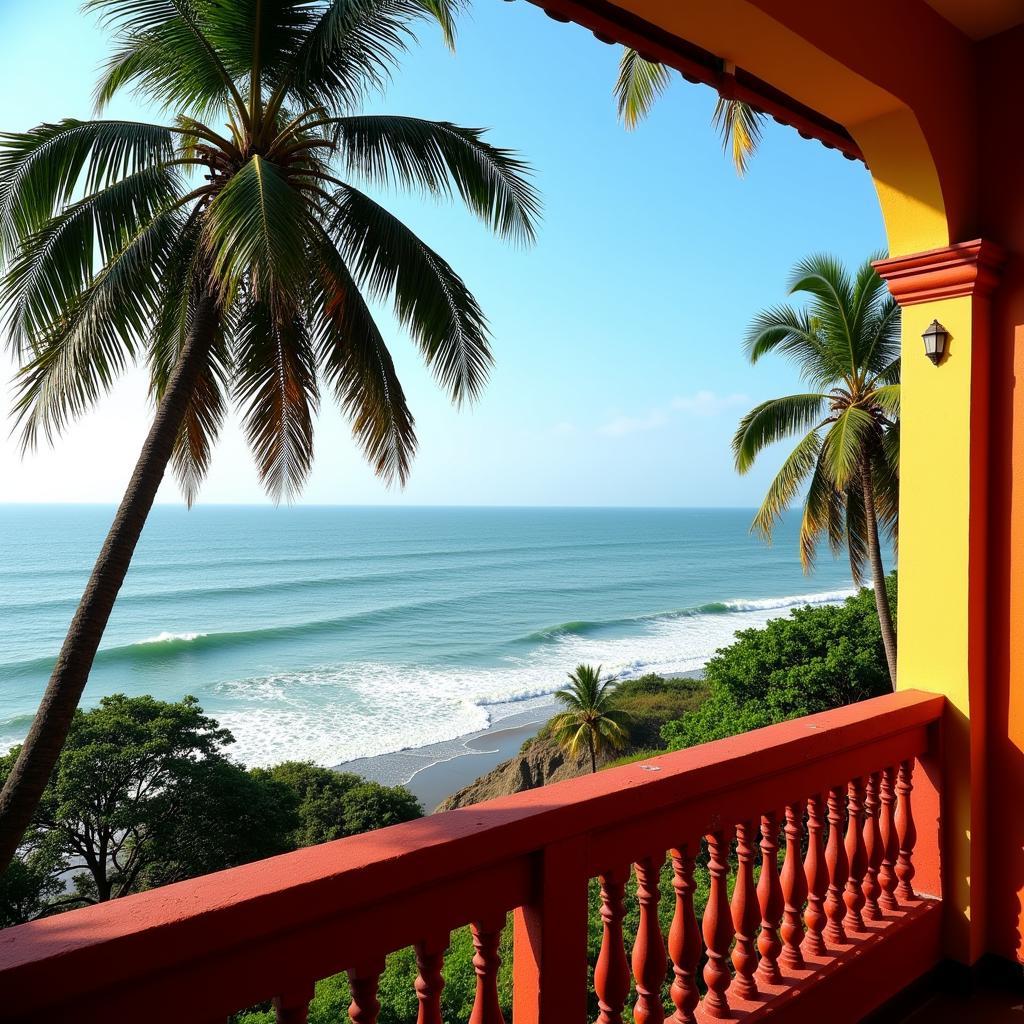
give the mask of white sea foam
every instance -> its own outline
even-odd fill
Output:
[[[176,632],[163,631],[156,635],[136,642],[139,645],[144,645],[179,642],[191,642],[208,634],[201,632]]]
[[[721,602],[725,607],[733,611],[749,611],[785,609],[810,605],[836,604],[856,593],[854,589],[846,589],[819,593],[760,599],[737,599]]]
[[[852,592],[837,592],[745,602],[728,602],[731,612],[651,619],[630,636],[564,634],[520,657],[510,657],[492,667],[430,667],[362,662],[232,681],[214,688],[226,708],[215,715],[236,737],[235,755],[249,765],[266,765],[285,759],[310,759],[327,765],[447,741],[475,732],[530,706],[527,702],[544,703],[544,698],[562,685],[566,672],[581,662],[601,664],[606,672],[626,678],[649,672],[676,673],[700,668],[717,649],[730,642],[735,631],[761,625],[794,605],[837,603]]]

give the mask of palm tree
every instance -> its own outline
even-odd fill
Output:
[[[743,417],[732,441],[736,467],[741,474],[749,470],[762,449],[789,436],[799,438],[772,483],[752,526],[769,541],[778,519],[806,486],[800,532],[800,553],[805,572],[813,566],[818,541],[826,536],[835,554],[846,545],[855,582],[860,585],[870,572],[890,677],[896,686],[896,639],[887,595],[879,529],[895,544],[898,506],[899,400],[899,308],[868,260],[851,277],[838,261],[820,254],[796,265],[789,292],[809,296],[805,308],[783,305],[765,310],[754,320],[746,338],[746,351],[753,364],[768,352],[779,352],[795,362],[810,391],[764,402]]]
[[[442,197],[455,194],[498,235],[520,242],[532,240],[540,204],[526,165],[511,152],[488,144],[481,130],[413,118],[357,114],[362,98],[384,85],[420,18],[434,18],[451,46],[455,0],[86,0],[114,36],[114,49],[97,88],[97,116],[118,91],[131,87],[166,114],[167,124],[71,119],[0,137],[0,252],[4,273],[2,303],[19,369],[16,413],[25,447],[53,437],[101,396],[130,361],[147,363],[156,410],[151,429],[73,620],[19,759],[0,795],[0,872],[9,864],[58,757],[119,589],[169,461],[190,504],[205,473],[230,399],[237,404],[263,483],[276,501],[296,495],[312,465],[314,421],[322,389],[333,392],[374,470],[388,482],[405,482],[416,445],[413,417],[369,301],[389,300],[436,377],[457,404],[476,397],[492,362],[486,319],[465,284],[446,261],[385,208],[351,182],[409,187]]]
[[[597,755],[607,749],[620,749],[628,743],[630,716],[625,710],[614,707],[610,690],[613,680],[601,678],[601,668],[580,664],[569,676],[570,686],[555,693],[556,700],[566,709],[552,718],[551,727],[556,740],[574,758],[584,742],[587,746],[592,772],[597,771]]]
[[[634,49],[625,47],[621,55],[617,80],[614,88],[619,116],[630,131],[648,114],[656,99],[665,92],[671,80],[670,70],[662,64],[646,60]],[[741,177],[746,173],[750,160],[760,144],[765,115],[745,102],[718,95],[711,122],[720,135],[724,151],[730,152],[736,172]]]

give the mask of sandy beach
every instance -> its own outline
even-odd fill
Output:
[[[368,779],[388,785],[404,785],[418,797],[427,813],[432,812],[442,800],[466,786],[518,752],[524,741],[535,735],[544,723],[557,712],[559,705],[548,695],[521,702],[491,706],[492,722],[488,728],[455,739],[347,762],[336,766],[337,770],[355,772]],[[664,678],[699,678],[703,673],[702,668],[689,671],[665,674]]]
[[[518,710],[514,705],[496,705],[492,710],[492,724],[487,728],[455,739],[347,762],[336,766],[338,770],[355,772],[369,779],[389,785],[404,785],[419,798],[426,812],[431,812],[446,797],[464,787],[502,762],[515,755],[524,741],[533,736],[557,710],[555,702],[548,696],[521,703],[531,705]]]

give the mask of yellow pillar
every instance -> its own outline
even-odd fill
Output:
[[[898,687],[923,689],[944,694],[950,703],[942,743],[941,887],[947,910],[946,953],[972,965],[985,951],[986,859],[986,789],[985,758],[987,585],[989,326],[988,296],[995,283],[1000,256],[994,246],[976,241],[882,261],[876,265],[903,309],[898,636]],[[934,319],[948,331],[947,351],[937,366],[926,357],[921,335]]]

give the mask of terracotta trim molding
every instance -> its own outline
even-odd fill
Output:
[[[916,304],[936,299],[976,295],[982,297],[991,292],[998,282],[1000,269],[1005,260],[1005,252],[994,243],[979,238],[946,247],[873,262],[874,267],[887,283],[893,296],[901,306]]]
[[[644,59],[674,68],[689,82],[708,85],[727,98],[741,100],[770,116],[779,123],[793,127],[806,139],[815,138],[828,148],[838,150],[846,159],[864,161],[863,153],[845,128],[742,68],[731,66],[722,58],[688,41],[675,36],[606,0],[529,0],[558,22],[573,22],[591,31],[598,40],[607,44],[616,43],[635,48]]]

